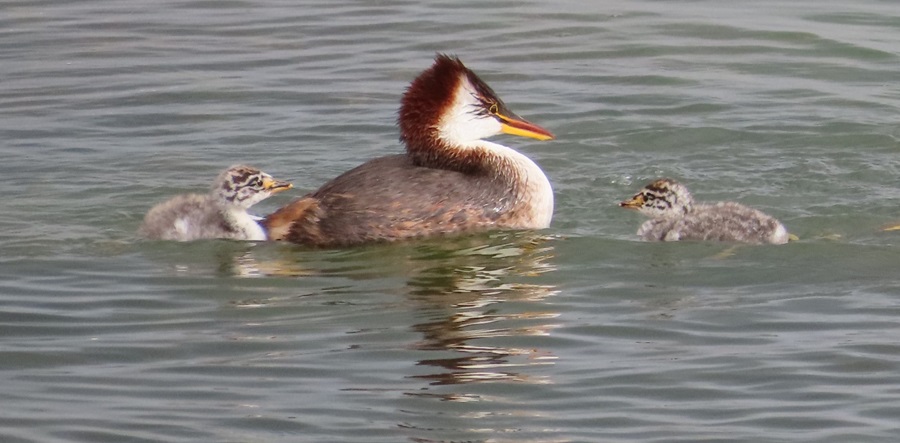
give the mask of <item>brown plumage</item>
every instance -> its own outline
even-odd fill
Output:
[[[487,85],[456,58],[438,55],[434,65],[414,80],[403,97],[399,113],[400,139],[406,146],[406,153],[373,159],[333,179],[317,190],[287,205],[267,217],[263,223],[271,239],[322,247],[347,246],[380,241],[392,241],[425,236],[503,228],[514,229],[538,229],[548,226],[552,212],[552,191],[546,178],[537,166],[523,155],[509,148],[480,139],[501,132],[548,140],[552,135],[544,129],[525,121],[511,112]]]

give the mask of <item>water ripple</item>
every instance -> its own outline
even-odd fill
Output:
[[[0,22],[0,129],[4,196],[0,218],[0,389],[7,405],[0,414],[3,441],[185,441],[500,442],[891,441],[898,432],[898,320],[896,268],[900,238],[879,229],[896,221],[900,93],[896,91],[900,34],[895,8],[885,2],[747,3],[694,1],[554,2],[324,2],[167,0],[159,2],[13,0],[5,2]],[[398,97],[436,52],[456,53],[491,84],[513,110],[557,134],[553,142],[499,138],[537,160],[553,182],[557,205],[552,228],[543,233],[506,233],[338,251],[212,241],[181,244],[139,241],[134,233],[146,208],[171,195],[205,188],[218,169],[243,161],[293,181],[299,193],[274,197],[253,208],[262,214],[373,156],[400,151],[395,124]],[[777,248],[640,243],[633,236],[641,218],[615,204],[659,175],[683,179],[701,200],[738,200],[777,215],[801,241]]]

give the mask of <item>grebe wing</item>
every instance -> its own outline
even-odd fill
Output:
[[[481,229],[488,229],[500,222],[515,199],[505,184],[493,182],[490,176],[414,166],[404,154],[375,159],[347,172],[327,183],[318,190],[285,206],[267,217],[264,223],[270,239],[320,246],[345,246],[372,242],[397,240],[437,234],[449,234]]]

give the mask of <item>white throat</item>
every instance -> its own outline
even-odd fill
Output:
[[[477,98],[478,93],[466,77],[462,76],[460,84],[455,93],[453,101],[441,117],[437,125],[438,137],[450,145],[462,148],[474,147],[482,139],[501,133],[501,125],[496,119],[481,112],[483,105]]]
[[[265,232],[258,223],[245,209],[233,206],[222,208],[222,213],[228,223],[236,230],[241,233],[246,240],[253,241],[263,241],[267,240],[267,236]]]

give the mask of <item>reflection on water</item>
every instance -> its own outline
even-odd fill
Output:
[[[552,321],[560,314],[546,309],[545,299],[558,293],[554,287],[518,281],[555,270],[552,264],[553,249],[548,238],[529,233],[500,233],[492,235],[417,244],[382,246],[354,251],[311,251],[284,245],[255,248],[253,244],[231,244],[217,248],[218,272],[237,277],[277,276],[301,278],[305,276],[337,274],[365,280],[370,273],[383,276],[382,265],[399,273],[407,280],[408,297],[416,310],[429,320],[412,325],[410,329],[422,334],[422,339],[411,345],[412,349],[427,351],[449,351],[455,356],[421,359],[415,365],[435,368],[436,372],[409,377],[429,380],[435,385],[493,381],[509,381],[547,384],[547,378],[523,373],[522,368],[553,364],[556,358],[551,352],[530,346],[501,346],[478,343],[485,339],[516,339],[511,341],[532,343],[522,337],[547,335],[556,326]],[[252,305],[266,304],[266,300],[252,299]]]
[[[167,241],[144,241],[137,243],[138,250],[153,262],[177,275],[186,276],[199,276],[216,275],[224,277],[232,276],[243,277],[257,277],[266,274],[260,266],[266,266],[258,261],[253,251],[260,245],[252,242],[248,242],[224,240],[203,240],[188,243]]]
[[[411,377],[430,380],[432,385],[442,385],[491,381],[510,381],[534,383],[546,383],[546,379],[521,372],[523,368],[541,365],[552,365],[556,357],[547,351],[532,347],[492,345],[477,343],[482,339],[547,335],[554,326],[550,321],[558,317],[558,313],[546,311],[542,301],[558,292],[552,286],[510,282],[554,270],[551,264],[552,250],[545,239],[535,237],[498,245],[475,247],[452,253],[452,260],[443,260],[422,270],[408,281],[409,296],[431,320],[413,325],[413,329],[424,337],[414,345],[415,349],[430,351],[449,351],[456,355],[450,357],[421,359],[417,365],[435,368],[435,372]],[[503,305],[517,303],[516,307],[505,309]]]
[[[527,285],[509,285],[501,289],[486,287],[480,290],[474,290],[472,299],[451,305],[456,312],[442,319],[414,325],[413,329],[422,333],[423,339],[415,345],[416,349],[432,351],[451,351],[461,355],[457,357],[419,360],[418,365],[437,367],[438,372],[414,377],[432,380],[434,384],[449,384],[504,380],[536,383],[547,382],[543,378],[530,376],[516,371],[522,367],[552,364],[556,357],[548,352],[533,348],[489,346],[471,343],[479,339],[547,335],[554,325],[547,322],[559,316],[554,312],[528,312],[501,314],[495,305],[502,304],[505,300],[525,300],[536,302],[553,294],[554,290],[550,287]],[[498,326],[527,320],[531,324],[519,327]]]
[[[387,308],[385,320],[348,317],[344,334],[358,336],[357,331],[381,335],[383,339],[399,333],[397,342],[388,341],[385,349],[400,349],[408,359],[405,368],[389,375],[400,388],[396,391],[351,383],[341,386],[342,392],[373,392],[380,396],[393,391],[409,410],[395,426],[405,430],[408,440],[425,442],[471,440],[473,436],[517,435],[512,441],[560,442],[554,432],[539,432],[526,439],[520,438],[526,423],[521,418],[552,418],[553,412],[520,404],[515,394],[480,391],[475,385],[503,389],[504,384],[540,386],[554,384],[548,367],[556,364],[558,356],[539,337],[550,335],[557,325],[560,314],[548,300],[559,292],[555,286],[540,283],[542,275],[556,270],[554,239],[525,232],[505,232],[469,237],[331,251],[313,250],[282,244],[257,244],[211,243],[217,263],[205,265],[230,277],[276,276],[288,279],[280,282],[300,289],[289,294],[254,292],[252,297],[231,302],[241,309],[293,305],[302,297],[322,297],[321,306],[345,301],[368,304],[375,297],[381,299],[371,303],[374,315]],[[456,414],[441,410],[448,403],[475,403],[474,409]],[[314,294],[305,291],[305,282],[324,278],[330,283]],[[345,342],[342,349],[367,351],[353,338]],[[391,319],[399,319],[406,323],[391,323]],[[385,287],[398,289],[384,293]],[[201,264],[189,265],[196,271]]]
[[[559,441],[556,431],[544,430],[533,433],[525,431],[530,420],[548,416],[554,413],[521,406],[515,395],[471,389],[475,383],[547,385],[552,382],[550,376],[537,374],[537,369],[554,364],[558,357],[533,337],[548,335],[555,327],[559,313],[548,308],[547,299],[559,293],[555,287],[525,281],[555,270],[553,242],[543,237],[519,234],[500,237],[487,245],[432,251],[419,268],[407,281],[408,298],[425,321],[412,325],[411,329],[421,334],[421,339],[412,344],[413,349],[429,354],[415,362],[416,367],[425,370],[405,378],[426,381],[428,386],[405,390],[405,395],[415,401],[416,410],[397,426],[406,430],[408,440],[416,442],[480,441],[521,441],[544,442]],[[472,405],[453,414],[440,405],[446,402]]]

